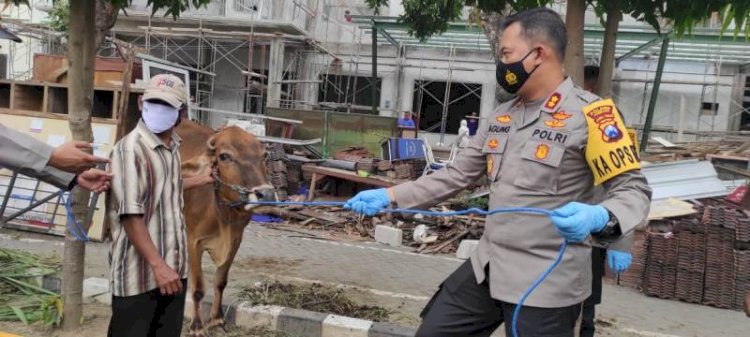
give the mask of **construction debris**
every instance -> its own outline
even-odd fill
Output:
[[[326,313],[380,322],[387,321],[392,312],[378,306],[362,305],[358,304],[348,297],[344,289],[323,285],[316,283],[305,285],[287,284],[276,281],[260,282],[254,286],[243,289],[239,295],[240,299],[249,301],[253,305],[276,305],[280,306]]]

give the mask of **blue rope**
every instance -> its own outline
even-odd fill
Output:
[[[522,307],[525,301],[531,294],[551,273],[559,264],[561,262],[567,247],[567,243],[564,239],[560,247],[557,257],[553,263],[536,279],[528,289],[524,292],[514,310],[512,318],[512,329],[513,337],[518,337],[519,335],[517,329],[517,319],[520,313]]]
[[[393,208],[380,210],[383,213],[394,213],[421,214],[431,216],[453,216],[471,214],[489,215],[503,213],[522,213],[544,215],[548,216],[552,215],[552,211],[546,209],[526,207],[513,207],[509,208],[498,208],[487,211],[479,208],[472,208],[456,211],[446,211],[448,212]],[[513,337],[518,337],[517,324],[517,319],[524,303],[531,294],[551,273],[561,262],[567,247],[567,242],[563,240],[556,259],[531,285],[521,296],[514,310],[512,318],[512,329]],[[273,206],[288,206],[293,205],[314,207],[312,206],[344,206],[345,202],[276,202],[259,201],[247,203],[250,204]]]
[[[79,221],[76,218],[73,212],[71,204],[72,197],[72,193],[68,193],[68,197],[65,203],[65,207],[67,215],[67,219],[66,226],[67,230],[75,237],[77,241],[83,241],[87,242],[91,240],[87,235]],[[73,224],[77,227],[73,228],[71,224]]]

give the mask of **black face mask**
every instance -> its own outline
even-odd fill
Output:
[[[510,63],[503,63],[502,61],[498,61],[496,71],[496,78],[499,85],[507,92],[513,94],[517,93],[525,83],[531,75],[537,69],[539,65],[535,66],[530,72],[527,72],[524,67],[523,62],[529,55],[538,49],[534,48],[527,53],[521,60]]]

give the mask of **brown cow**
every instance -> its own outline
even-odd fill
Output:
[[[223,325],[222,296],[227,283],[228,273],[242,240],[244,229],[248,223],[253,210],[251,206],[245,206],[244,201],[257,200],[258,194],[266,200],[273,196],[273,188],[266,181],[263,146],[254,136],[237,127],[230,127],[217,132],[193,122],[184,119],[176,131],[183,140],[180,151],[183,162],[182,167],[183,175],[188,176],[213,172],[215,184],[195,188],[184,192],[184,209],[187,229],[189,268],[189,282],[194,306],[193,321],[190,328],[190,336],[205,336],[205,330],[211,327]],[[208,325],[203,324],[200,313],[200,305],[205,293],[201,260],[204,250],[208,252],[217,268],[214,278],[214,296]]]

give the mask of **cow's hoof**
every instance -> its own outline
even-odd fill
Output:
[[[194,320],[191,325],[189,333],[188,332],[188,337],[206,337],[205,330],[204,326],[200,320]]]
[[[220,327],[226,332],[225,323],[224,319],[222,318],[213,318],[208,324],[207,328]]]
[[[197,330],[193,330],[191,329],[188,334],[188,337],[206,337],[206,335],[203,329]]]

